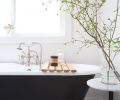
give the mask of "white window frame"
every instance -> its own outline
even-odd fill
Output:
[[[65,36],[53,37],[46,37],[32,36],[24,36],[26,35],[22,36],[17,36],[17,35],[13,33],[13,35],[9,37],[0,37],[0,43],[11,43],[9,44],[13,43],[28,42],[34,41],[44,43],[63,43],[70,40],[71,39],[71,35],[73,31],[72,28],[73,30],[73,23],[72,19],[69,15],[62,12],[61,13],[61,19],[62,21],[61,26],[65,28],[63,29],[64,31]],[[13,10],[12,15],[13,15],[12,18],[12,24],[15,25],[15,1],[17,0],[11,0],[12,2],[12,12]],[[65,26],[62,26],[63,25]]]

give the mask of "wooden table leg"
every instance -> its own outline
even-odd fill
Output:
[[[111,91],[109,91],[109,100],[113,100],[113,92]]]

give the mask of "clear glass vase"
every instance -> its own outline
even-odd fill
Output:
[[[119,84],[120,82],[115,74],[115,71],[111,69],[107,68],[103,68],[102,71],[102,78],[101,82],[106,84],[113,85]]]
[[[111,85],[115,85],[120,83],[120,76],[119,78],[120,74],[120,63],[119,58],[120,60],[120,55],[116,55],[116,56],[111,55],[110,59],[112,62],[112,64],[110,62],[109,60],[109,64],[105,58],[104,53],[101,60],[102,67],[101,70],[101,78],[102,78],[101,82],[107,84]],[[114,68],[111,68],[109,65],[111,64],[111,66],[113,63]]]

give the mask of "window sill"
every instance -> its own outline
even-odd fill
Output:
[[[62,37],[49,37],[51,38],[47,37],[49,38],[45,37],[46,38],[42,37],[1,37],[0,40],[0,44],[8,44],[6,45],[11,44],[17,44],[21,42],[37,42],[45,44],[54,43],[52,44],[56,43],[60,44],[59,43],[61,44],[62,42],[62,44],[70,40],[70,37],[66,36],[67,37],[64,36]]]

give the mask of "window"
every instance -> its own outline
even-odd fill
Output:
[[[48,10],[46,11],[44,6],[43,6],[41,1],[46,1],[44,0],[0,0],[0,23],[0,37],[4,36],[8,36],[9,35],[21,37],[28,36],[46,37],[56,37],[65,36],[65,26],[64,20],[66,20],[62,18],[63,16],[59,10],[60,4],[56,2],[54,2],[48,6]],[[49,0],[45,0],[47,1]]]
[[[11,8],[12,8],[11,5],[11,0],[0,0],[0,37],[5,36],[7,36],[7,32],[10,31],[8,29],[8,24],[11,25],[11,13],[12,15]],[[9,31],[7,31],[7,30],[8,30]]]

